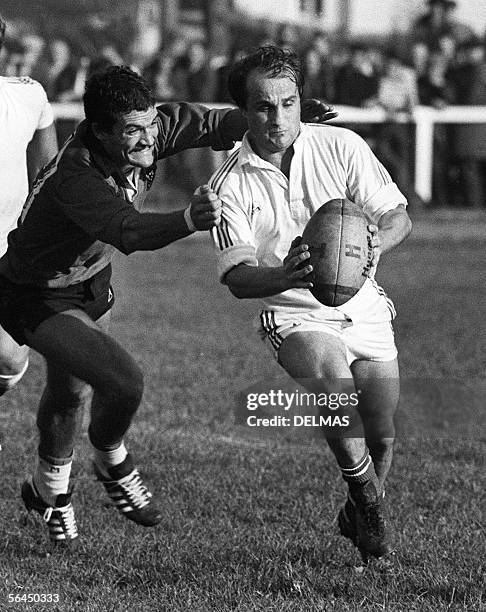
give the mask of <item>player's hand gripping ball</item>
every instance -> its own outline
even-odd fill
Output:
[[[327,306],[336,307],[344,304],[357,293],[364,283],[373,264],[372,236],[369,231],[367,221],[360,206],[346,199],[333,199],[321,206],[311,218],[304,229],[301,242],[308,245],[310,257],[305,264],[311,264],[313,269],[309,276],[313,284],[310,290],[317,300]]]

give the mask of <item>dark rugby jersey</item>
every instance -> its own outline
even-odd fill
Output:
[[[125,223],[131,216],[137,216],[155,176],[156,164],[148,169],[140,169],[136,193],[134,197],[126,177],[109,158],[98,140],[94,136],[84,120],[55,157],[40,173],[25,204],[17,228],[8,235],[8,251],[0,260],[0,273],[15,283],[52,287],[65,287],[86,280],[108,265],[116,249],[125,252],[123,229]],[[157,106],[159,131],[155,147],[157,160],[166,157],[188,148],[211,146],[215,149],[231,149],[235,140],[242,138],[246,126],[237,110],[211,110],[199,105],[180,103]]]

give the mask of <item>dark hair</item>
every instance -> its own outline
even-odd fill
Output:
[[[231,70],[228,77],[228,90],[235,103],[241,108],[246,108],[247,98],[247,81],[249,73],[255,69],[268,74],[272,78],[283,76],[287,76],[293,80],[298,88],[299,96],[302,96],[304,81],[303,71],[301,62],[296,53],[290,50],[272,46],[265,46],[260,48],[255,52],[238,61]]]
[[[0,50],[1,50],[4,40],[6,27],[6,23],[3,18],[1,14],[0,16]]]
[[[101,72],[97,72],[91,76],[87,82],[83,98],[85,115],[89,123],[97,123],[103,130],[110,130],[122,114],[129,113],[133,111],[143,111],[154,105],[155,101],[149,86],[141,76],[126,66],[112,66]]]

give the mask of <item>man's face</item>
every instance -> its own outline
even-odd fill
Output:
[[[155,144],[158,133],[157,111],[154,107],[150,107],[146,110],[140,111],[135,110],[120,116],[110,132],[101,131],[94,126],[96,135],[102,143],[109,156],[119,165],[121,170],[126,170],[132,167],[148,168],[155,162]]]
[[[264,158],[269,154],[283,153],[291,146],[299,134],[300,126],[300,97],[296,83],[290,77],[283,74],[276,77],[271,77],[259,70],[253,70],[247,77],[247,107],[244,113],[248,121],[251,142],[256,152]]]

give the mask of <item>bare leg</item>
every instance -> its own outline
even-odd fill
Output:
[[[356,385],[360,392],[360,401],[359,408],[365,432],[366,442],[371,454],[381,489],[382,490],[392,462],[395,433],[394,418],[398,404],[400,388],[398,363],[396,359],[388,362],[377,362],[361,360],[356,361],[351,365]]]
[[[42,450],[52,457],[62,449],[64,457],[68,447],[72,448],[76,428],[79,422],[79,415],[88,398],[88,386],[92,387],[97,398],[96,407],[93,411],[91,429],[102,444],[115,444],[122,439],[141,400],[143,386],[142,375],[138,367],[125,350],[82,311],[73,310],[48,318],[33,332],[25,332],[30,346],[43,355],[47,360],[51,374],[41,404],[40,421]],[[60,379],[54,383],[51,378],[59,369],[59,364],[63,365]]]
[[[11,388],[20,380],[26,369],[28,361],[28,347],[19,345],[11,337],[1,326],[0,329],[0,396],[7,392]]]
[[[351,394],[356,392],[352,372],[347,364],[344,345],[339,339],[329,334],[318,332],[297,332],[288,336],[283,342],[279,352],[279,361],[286,371],[295,379],[301,381],[312,392],[329,394],[334,392]],[[340,466],[352,466],[359,462],[367,452],[364,437],[349,437],[342,435],[336,435],[336,431],[325,430],[326,439]]]

